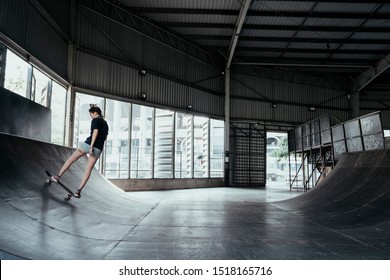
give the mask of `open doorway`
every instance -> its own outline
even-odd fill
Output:
[[[283,132],[267,132],[266,147],[266,162],[267,170],[266,187],[278,187],[282,188],[289,189],[289,185],[287,181],[288,176],[289,172],[288,167],[288,137],[287,133]]]

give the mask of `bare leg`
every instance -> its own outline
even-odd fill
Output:
[[[81,191],[85,186],[90,177],[92,171],[96,162],[97,162],[98,158],[93,156],[94,155],[90,155],[88,159],[88,161],[87,165],[85,169],[84,176],[80,184],[79,190],[81,193]]]
[[[58,176],[62,176],[70,167],[71,165],[81,157],[85,155],[86,153],[82,151],[77,149],[67,160],[64,164],[60,170],[60,173],[59,171]]]

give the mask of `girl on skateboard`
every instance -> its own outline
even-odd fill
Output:
[[[107,123],[104,119],[100,108],[96,106],[91,104],[91,108],[89,109],[89,113],[92,119],[91,124],[91,130],[90,135],[66,161],[60,170],[58,174],[51,177],[54,182],[58,182],[63,174],[69,169],[71,165],[84,155],[89,154],[88,161],[85,170],[84,175],[80,183],[80,185],[77,191],[74,195],[75,197],[80,198],[82,189],[84,188],[86,184],[89,179],[94,166],[101,154],[108,134],[109,128]]]

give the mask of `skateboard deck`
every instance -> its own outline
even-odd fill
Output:
[[[58,181],[59,182],[55,182],[56,183],[58,184],[64,189],[68,192],[66,196],[65,197],[66,200],[70,200],[73,195],[74,197],[74,193],[67,187],[62,183]],[[46,175],[49,177],[46,181],[47,184],[51,184],[51,182],[54,182],[54,181],[50,178],[52,177],[51,173],[47,170],[45,170]]]

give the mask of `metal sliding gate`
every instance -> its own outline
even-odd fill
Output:
[[[230,163],[229,180],[231,186],[265,186],[266,182],[266,135],[265,126],[251,123],[231,123],[230,132]]]

